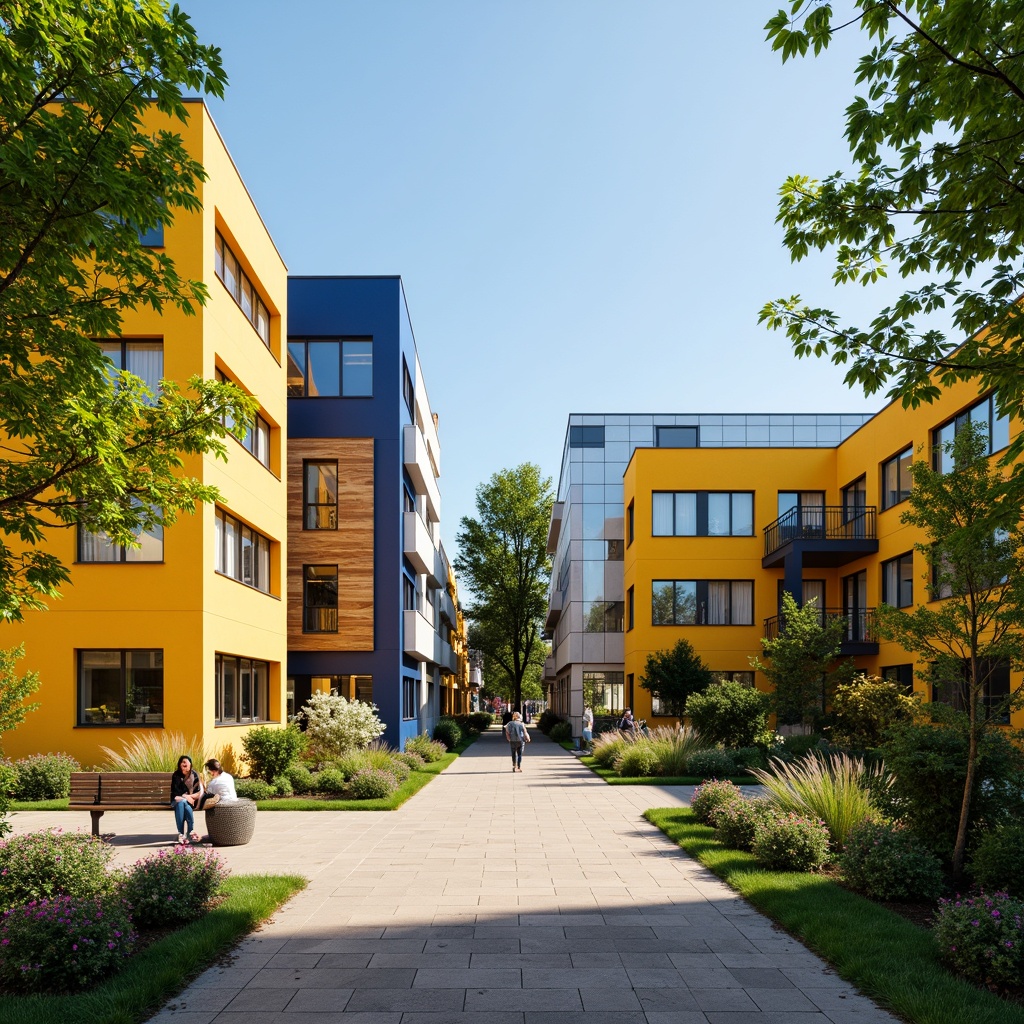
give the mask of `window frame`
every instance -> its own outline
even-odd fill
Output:
[[[952,455],[944,451],[944,445],[953,440],[967,422],[979,422],[972,414],[984,406],[987,410],[986,422],[988,446],[987,457],[1009,446],[1009,417],[998,417],[997,411],[996,392],[993,391],[938,425],[931,432],[932,450],[932,467],[935,472],[945,473],[953,470]],[[993,448],[994,428],[997,422],[1006,421],[1006,443]],[[941,432],[952,425],[954,434],[946,442],[940,439]],[[944,468],[943,464],[946,459],[950,460],[949,469]]]
[[[338,618],[340,600],[338,592],[339,576],[337,564],[329,563],[309,563],[303,565],[302,588],[302,633],[307,634],[335,634],[339,632]],[[309,583],[327,582],[331,576],[309,577],[310,570],[325,569],[334,568],[334,604],[313,604],[309,602]],[[309,612],[314,610],[319,611],[333,611],[333,629],[329,624],[328,628],[310,628]],[[328,623],[332,616],[327,615]]]
[[[220,230],[215,231],[215,274],[225,288],[267,349],[271,349],[271,338],[270,334],[271,314],[259,288],[242,268],[240,261]],[[250,309],[247,313],[242,300],[245,292],[244,285],[248,285],[250,300]],[[228,271],[233,269],[235,279],[229,285],[228,278]],[[265,329],[261,330],[260,323],[265,323]]]
[[[303,510],[302,527],[303,531],[319,532],[324,531],[337,531],[339,527],[339,464],[338,459],[304,459],[302,464],[303,484]],[[334,472],[335,493],[333,502],[310,501],[308,469],[313,466],[333,466]],[[328,518],[332,525],[324,526],[309,526],[309,512],[312,508],[318,510],[322,508],[333,509],[333,517],[328,513]]]
[[[717,627],[750,626],[754,625],[755,600],[755,581],[751,579],[688,579],[684,580],[652,579],[651,626],[666,626],[675,627],[686,626]],[[723,622],[698,621],[703,613],[706,618],[711,584],[729,584],[729,621]],[[669,584],[673,585],[672,622],[655,622],[654,593],[656,584]],[[733,609],[736,604],[733,588],[738,585],[750,585],[750,621],[733,622]],[[679,621],[677,617],[680,600],[678,596],[680,584],[692,584],[694,597],[694,621]]]
[[[885,511],[898,505],[909,499],[912,488],[912,478],[909,472],[909,465],[913,458],[913,443],[903,447],[895,454],[880,464],[881,484],[880,498],[881,510]],[[886,471],[889,466],[895,466],[896,478],[896,493],[898,497],[890,502],[886,479]],[[906,456],[909,456],[907,471],[900,470]],[[903,480],[904,474],[907,479]]]
[[[273,565],[273,541],[220,506],[215,506],[215,520],[224,524],[215,535],[215,572],[220,576],[232,580],[260,593],[272,595]],[[256,582],[250,583],[244,577],[244,536],[246,530],[257,554],[252,561],[253,575]],[[232,563],[237,569],[238,574],[227,571],[228,519],[232,523],[237,539]],[[261,541],[266,543],[266,567],[267,579],[265,588],[260,585],[260,568],[261,560],[259,556]]]
[[[90,648],[76,648],[76,695],[75,728],[164,728],[163,708],[165,687],[165,677],[164,648]],[[114,653],[120,656],[119,707],[117,721],[85,721],[85,703],[83,699],[83,654]],[[127,717],[127,707],[128,701],[127,664],[128,656],[133,653],[160,654],[160,693],[161,705],[160,720],[152,722],[128,722]]]
[[[709,537],[716,538],[751,537],[755,536],[755,492],[746,490],[742,491],[667,491],[657,490],[652,492],[652,521],[651,525],[652,537]],[[728,495],[728,506],[729,530],[725,533],[710,533],[710,497]],[[660,495],[672,495],[672,533],[655,532],[654,513],[655,498]],[[678,512],[679,504],[677,497],[683,495],[694,495],[694,533],[680,533]],[[739,496],[750,498],[750,532],[735,532],[735,499]]]
[[[75,564],[90,565],[127,565],[131,564],[146,565],[157,565],[165,563],[165,542],[164,527],[159,525],[160,558],[128,558],[128,552],[140,552],[144,550],[143,546],[133,547],[123,544],[114,544],[107,540],[110,546],[117,549],[118,559],[97,559],[84,557],[82,543],[84,533],[95,537],[106,536],[106,531],[89,531],[79,524],[76,528],[76,553]],[[138,536],[145,531],[140,531]]]
[[[913,550],[881,562],[882,602],[890,606],[900,609],[914,607],[914,563]],[[909,569],[910,591],[909,600],[904,601],[902,591],[905,581],[902,571],[904,564],[909,558]],[[889,577],[894,570],[896,574],[895,581],[890,581]],[[896,595],[889,594],[894,584],[896,589]],[[897,597],[895,601],[888,599],[893,596]]]
[[[408,676],[402,676],[402,721],[414,721],[418,719],[418,708],[417,693],[419,680]]]
[[[291,364],[294,347],[302,345],[302,389],[301,394],[290,382],[287,387],[288,398],[350,400],[373,399],[376,382],[374,372],[374,339],[372,335],[340,335],[322,336],[304,335],[289,337],[287,341],[287,359]],[[311,395],[309,391],[310,369],[309,344],[332,345],[337,346],[337,362],[338,368],[337,393]],[[367,344],[370,348],[370,388],[368,392],[346,393],[345,348],[349,344]],[[411,411],[415,422],[415,413],[412,407]]]
[[[217,651],[215,655],[214,691],[215,699],[215,727],[227,727],[255,723],[276,721],[270,718],[270,689],[271,663],[263,659],[253,658]],[[234,718],[224,717],[224,664],[227,659],[235,662],[233,702],[237,712]],[[244,704],[242,663],[249,663],[250,716],[242,716]],[[255,666],[260,665],[265,667],[264,680],[261,684],[257,684]],[[260,702],[266,714],[260,716],[257,712]],[[263,694],[257,694],[257,685],[263,687]]]

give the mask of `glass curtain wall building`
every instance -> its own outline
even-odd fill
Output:
[[[624,507],[622,478],[634,450],[639,447],[757,447],[835,447],[872,418],[869,414],[575,414],[569,417],[548,543],[553,565],[546,629],[553,646],[547,661],[544,680],[551,709],[571,720],[575,734],[579,734],[584,704],[614,715],[633,702],[624,678],[624,629],[627,612],[623,581],[623,550],[631,527]]]

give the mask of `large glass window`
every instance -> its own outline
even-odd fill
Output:
[[[215,657],[215,717],[218,725],[228,725],[243,722],[267,721],[269,717],[269,697],[270,667],[269,662],[217,653]]]
[[[78,561],[85,563],[127,563],[162,562],[164,549],[163,527],[157,524],[145,530],[140,529],[134,532],[139,542],[138,547],[113,543],[107,534],[102,531],[92,533],[80,527],[78,531]]]
[[[414,720],[417,716],[417,701],[418,681],[410,677],[403,677],[402,688],[402,708],[403,720],[407,721]]]
[[[373,344],[370,338],[335,339],[316,340],[291,339],[288,344],[288,393],[290,397],[370,397],[373,393]]]
[[[656,447],[663,448],[690,448],[698,446],[698,426],[657,426],[656,431]]]
[[[882,599],[885,604],[900,608],[913,606],[913,553],[909,552],[894,559],[882,563]]]
[[[883,666],[881,670],[881,675],[884,680],[895,682],[903,688],[907,694],[912,694],[914,687],[914,666],[910,663],[888,666]]]
[[[305,513],[303,523],[304,529],[309,530],[337,529],[338,489],[338,462],[334,461],[310,461],[304,462]]]
[[[215,571],[266,593],[270,593],[271,581],[270,540],[218,507],[216,515],[215,556]]]
[[[304,632],[311,633],[338,632],[338,565],[306,565],[304,569]]]
[[[218,231],[215,243],[215,270],[225,287],[232,296],[268,348],[270,344],[270,316],[269,311],[255,286],[239,265],[239,261]]]
[[[620,671],[583,671],[583,705],[590,707],[597,715],[620,713],[624,707],[624,673]]]
[[[163,344],[159,341],[113,341],[105,340],[98,342],[100,350],[112,362],[114,371],[126,371],[141,379],[156,400],[160,393],[160,382],[163,377]]]
[[[652,497],[652,532],[654,536],[753,536],[753,492],[653,492]]]
[[[750,670],[724,671],[713,670],[711,674],[715,681],[722,682],[735,682],[748,687],[754,687],[754,672]]]
[[[236,438],[244,447],[266,467],[270,468],[270,442],[271,428],[269,423],[257,412],[252,422],[247,425],[245,434],[241,439]],[[218,381],[234,383],[219,369],[216,374]],[[229,427],[233,426],[233,421],[225,415],[224,422]]]
[[[1004,448],[1009,444],[1009,418],[998,413],[996,395],[993,393],[957,415],[939,428],[933,431],[933,465],[936,471],[945,473],[953,470],[953,457],[951,451],[947,450],[951,445],[956,435],[966,423],[970,422],[980,425],[986,434],[988,441],[987,453],[991,454]]]
[[[78,725],[163,725],[163,650],[79,650],[78,655]]]
[[[753,623],[753,582],[729,580],[655,580],[652,584],[652,625],[749,625]]]
[[[909,498],[912,485],[910,470],[913,452],[911,446],[882,464],[882,505],[883,511]]]

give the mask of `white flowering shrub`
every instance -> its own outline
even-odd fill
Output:
[[[331,693],[315,692],[299,714],[306,722],[306,736],[309,752],[317,763],[324,763],[351,751],[365,747],[382,734],[386,727],[377,714],[378,706],[355,700],[350,701],[333,691]]]

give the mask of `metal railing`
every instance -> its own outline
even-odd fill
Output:
[[[850,612],[839,609],[818,609],[819,621],[823,627],[834,620],[843,620],[846,626],[843,638],[843,643],[873,643],[878,641],[874,631],[875,608],[868,608]],[[764,624],[764,638],[770,640],[776,639],[784,625],[784,616],[778,615],[765,619]]]
[[[766,557],[794,540],[876,540],[876,506],[853,507],[833,506],[804,506],[792,508],[764,529]]]

